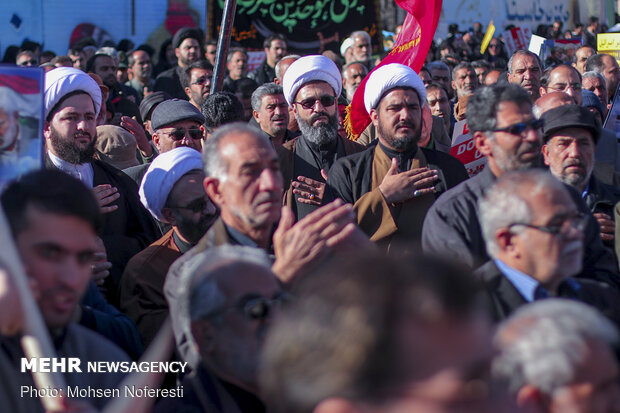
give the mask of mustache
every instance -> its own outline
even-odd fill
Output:
[[[569,255],[581,252],[583,251],[583,244],[581,240],[574,240],[567,244],[562,250],[562,255]]]
[[[404,127],[415,128],[415,126],[413,122],[405,120],[399,122],[395,125],[395,129],[396,128]]]
[[[89,132],[83,131],[78,131],[73,134],[73,138],[76,138],[87,137],[92,140],[92,136]]]
[[[528,152],[534,150],[540,152],[541,146],[541,144],[537,142],[536,143],[528,142],[524,142],[521,147],[520,150],[521,153]]]
[[[330,119],[330,115],[326,112],[322,111],[315,114],[310,117],[310,123],[312,123],[320,117],[323,116],[328,117],[326,118]]]
[[[563,168],[566,168],[574,166],[579,167],[583,169],[585,169],[585,165],[584,164],[581,160],[577,159],[569,159],[563,163]]]
[[[280,201],[280,197],[278,193],[273,191],[269,191],[271,192],[262,192],[258,194],[253,203],[255,206],[261,204],[261,203],[272,202],[278,202]]]

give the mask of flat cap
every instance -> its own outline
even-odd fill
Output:
[[[192,38],[196,40],[202,45],[202,41],[203,35],[201,30],[194,28],[187,27],[183,27],[177,31],[173,37],[172,42],[173,48],[178,48],[181,44],[186,38]]]
[[[162,91],[159,91],[148,94],[141,102],[139,108],[140,113],[142,120],[146,121],[150,119],[149,114],[154,108],[155,106],[164,101],[173,98],[166,92]]]
[[[582,128],[591,132],[595,143],[597,143],[601,132],[601,127],[593,114],[585,107],[574,104],[569,105],[563,105],[546,111],[541,117],[544,121],[543,132],[543,141],[546,143],[560,130],[568,128]]]
[[[191,120],[203,125],[206,120],[200,111],[188,101],[179,99],[170,99],[162,102],[154,109],[151,118],[151,125],[154,130],[182,121]]]

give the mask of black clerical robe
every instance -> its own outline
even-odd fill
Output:
[[[462,164],[456,159],[446,154],[436,151],[418,147],[406,154],[399,154],[384,147],[380,144],[374,144],[364,151],[338,160],[331,169],[328,175],[325,202],[338,198],[348,203],[352,203],[357,216],[357,222],[361,229],[375,242],[387,247],[394,241],[420,241],[422,226],[426,213],[436,198],[448,189],[467,179],[467,174]],[[426,167],[437,171],[439,180],[436,185],[436,193],[419,196],[397,204],[388,204],[378,188],[391,165],[391,157],[399,157],[400,172],[411,169]]]
[[[292,208],[298,220],[315,210],[318,206],[301,203],[297,200],[298,197],[293,194],[292,182],[299,176],[304,176],[319,182],[325,182],[321,174],[321,168],[328,172],[336,160],[351,154],[363,151],[365,147],[354,142],[339,137],[333,144],[324,146],[314,145],[301,136],[287,142],[276,150],[280,160],[280,166],[284,181],[283,204]]]

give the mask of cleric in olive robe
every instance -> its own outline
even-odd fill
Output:
[[[368,80],[364,94],[364,103],[378,134],[377,142],[364,151],[338,160],[329,171],[328,176],[325,203],[337,197],[354,205],[359,226],[374,242],[387,247],[394,241],[420,241],[424,216],[438,195],[468,178],[465,168],[457,159],[438,151],[418,147],[422,124],[421,108],[426,102],[426,92],[422,81],[412,69],[400,64],[388,64],[374,71]]]

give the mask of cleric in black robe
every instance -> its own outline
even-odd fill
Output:
[[[398,64],[389,64],[378,69],[369,77],[364,94],[365,106],[377,131],[378,142],[364,151],[338,160],[329,171],[325,203],[337,197],[354,204],[358,225],[374,242],[387,246],[394,241],[420,241],[422,226],[426,213],[438,195],[466,179],[467,174],[463,165],[456,159],[446,154],[416,146],[421,136],[422,120],[421,107],[426,104],[426,93],[422,81],[411,68]]]

